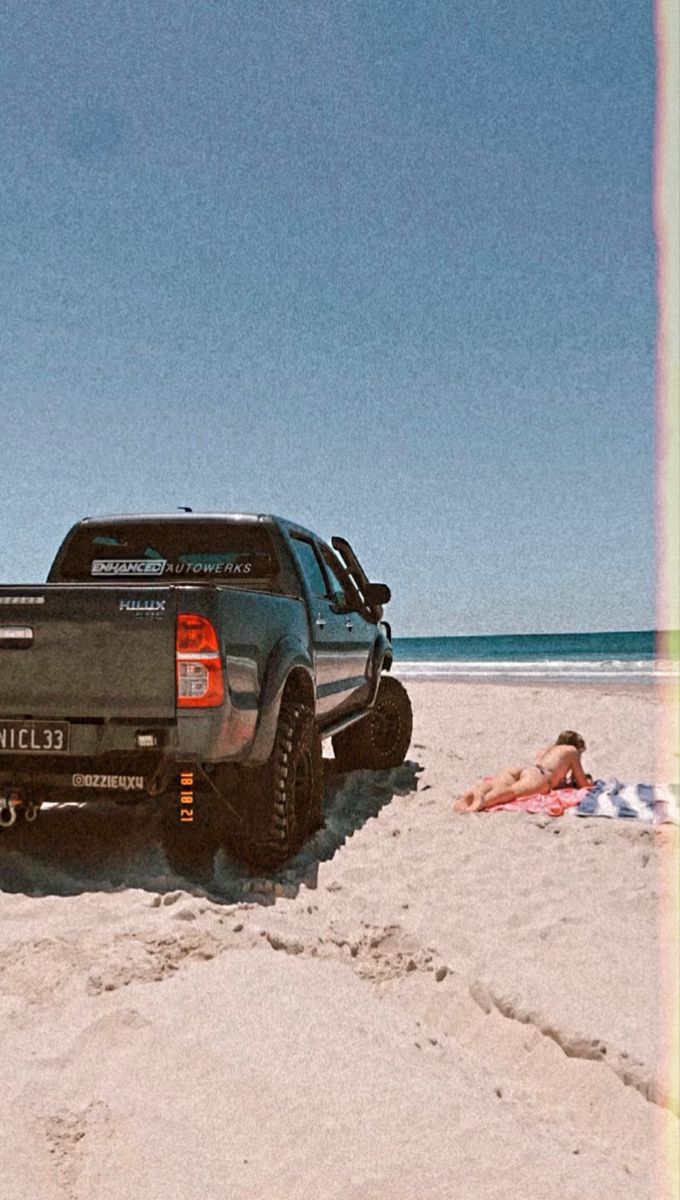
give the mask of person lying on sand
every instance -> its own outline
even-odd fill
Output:
[[[584,772],[580,757],[586,748],[584,740],[576,731],[567,730],[560,733],[554,744],[539,751],[533,764],[509,767],[490,778],[475,785],[457,797],[454,807],[456,811],[480,811],[524,796],[547,792],[567,784],[579,788],[591,786],[592,778]]]

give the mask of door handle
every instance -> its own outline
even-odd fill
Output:
[[[350,619],[348,618],[345,623],[345,627],[347,630],[351,632],[353,628],[353,625]]]
[[[326,621],[324,617],[320,614],[318,614],[315,620],[315,625],[322,629],[325,627]]]

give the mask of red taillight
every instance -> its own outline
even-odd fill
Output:
[[[177,618],[176,643],[177,702],[179,707],[215,707],[224,701],[224,684],[223,671],[219,653],[219,643],[215,629],[207,618],[194,614],[180,613]]]
[[[216,632],[210,621],[205,617],[193,614],[179,613],[177,620],[177,653],[201,654],[218,652],[219,646]]]

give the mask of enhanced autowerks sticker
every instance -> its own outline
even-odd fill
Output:
[[[250,575],[254,569],[252,561],[241,562],[208,560],[187,562],[167,563],[165,567],[164,573],[173,575],[192,574],[240,575]]]
[[[91,575],[111,577],[120,575],[137,576],[158,576],[163,574],[167,559],[142,559],[126,560],[122,559],[106,560],[97,559],[92,561]]]
[[[113,560],[93,560],[91,567],[91,575],[102,577],[132,576],[143,577],[169,575],[175,576],[186,575],[206,575],[247,576],[253,573],[253,562],[216,561],[215,560],[171,563],[163,559],[148,560],[144,559],[127,560],[115,559]]]

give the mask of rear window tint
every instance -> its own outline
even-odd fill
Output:
[[[74,534],[59,568],[59,579],[76,581],[99,581],[114,580],[157,583],[205,581],[267,585],[274,586],[279,574],[279,563],[271,536],[262,526],[212,523],[208,525],[194,525],[183,522],[176,526],[168,524],[130,524],[82,527]]]

